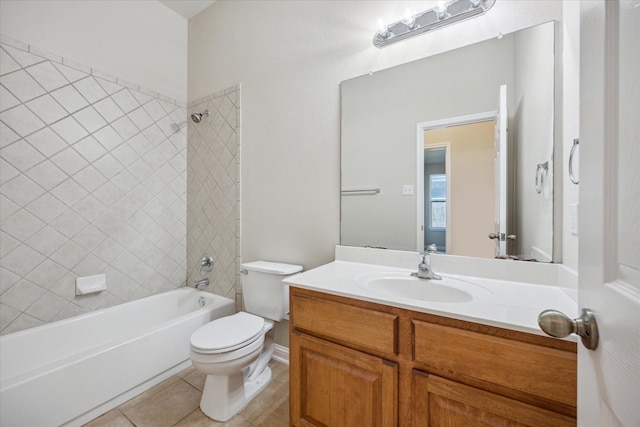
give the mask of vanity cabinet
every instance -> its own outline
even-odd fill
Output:
[[[576,426],[576,343],[434,315],[292,287],[290,293],[290,383],[291,425],[340,427],[353,426],[508,426]]]

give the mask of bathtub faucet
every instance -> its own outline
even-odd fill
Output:
[[[193,287],[196,289],[198,289],[203,286],[208,286],[209,284],[209,279],[207,278],[205,278],[194,282]]]

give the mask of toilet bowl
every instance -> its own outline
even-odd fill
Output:
[[[215,320],[202,326],[193,333],[190,340],[190,356],[193,366],[199,371],[207,375],[200,406],[203,413],[214,420],[223,422],[228,420],[237,413],[268,385],[272,377],[271,369],[267,365],[273,354],[274,346],[266,334],[274,328],[274,321],[279,321],[288,314],[288,288],[281,282],[284,278],[301,271],[303,267],[295,265],[257,261],[252,263],[241,264],[245,275],[243,279],[243,299],[247,310]]]

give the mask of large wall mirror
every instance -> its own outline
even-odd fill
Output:
[[[475,257],[524,259],[548,262],[553,260],[553,234],[554,72],[554,22],[549,22],[500,37],[345,81],[341,85],[342,108],[341,151],[341,244],[415,251],[433,247],[442,253]]]

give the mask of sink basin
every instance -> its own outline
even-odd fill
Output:
[[[475,297],[488,291],[482,287],[466,281],[444,276],[442,280],[427,280],[413,277],[408,274],[404,275],[394,274],[383,274],[360,278],[360,283],[369,290],[378,294],[393,297],[405,298],[415,300],[439,303],[464,303],[473,301]]]

